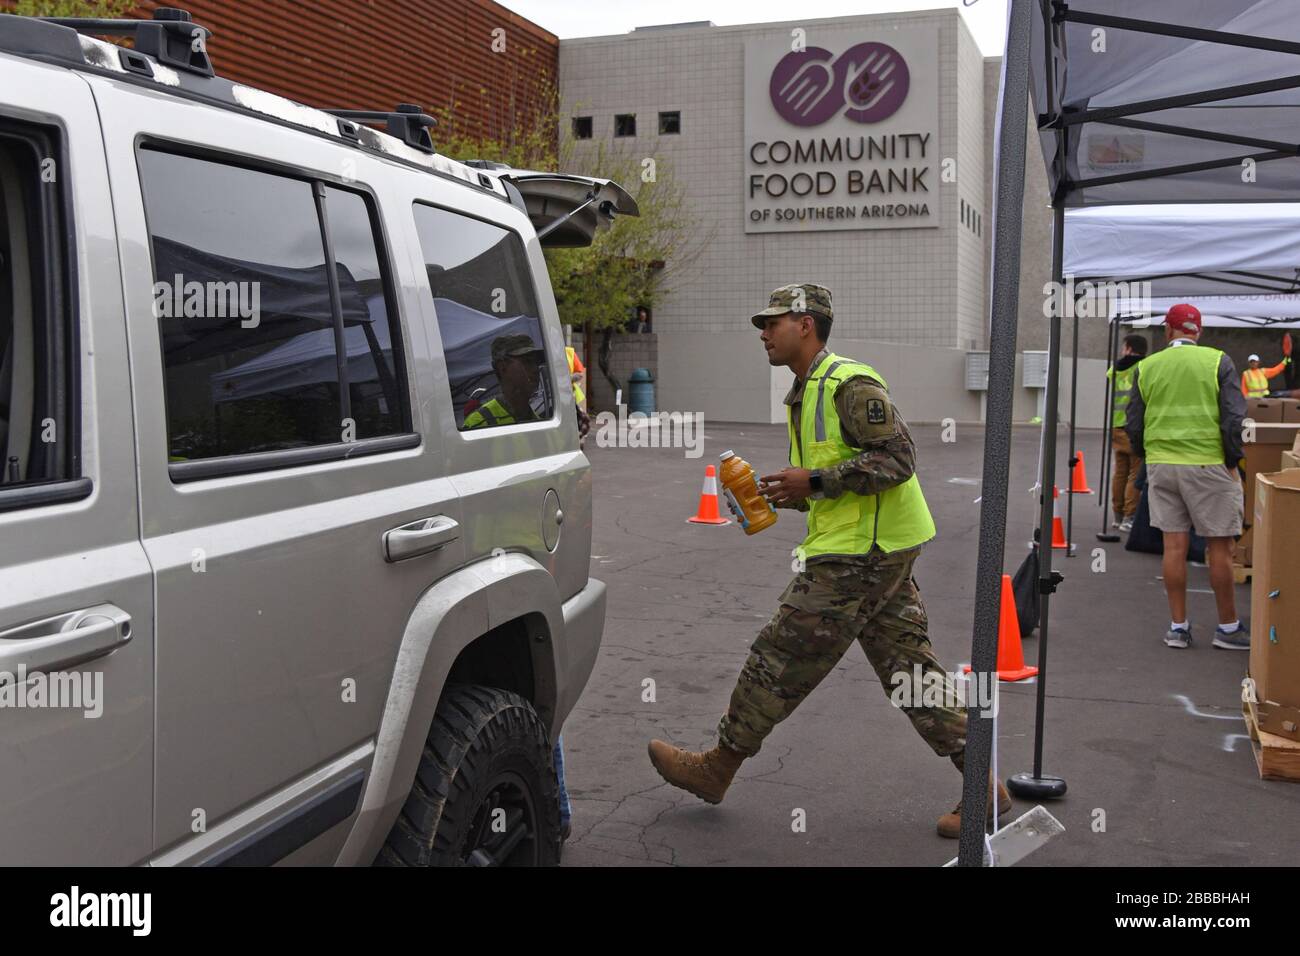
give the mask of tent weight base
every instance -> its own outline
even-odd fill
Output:
[[[1066,781],[1062,778],[1051,776],[1034,777],[1031,773],[1019,773],[1012,776],[1007,782],[1008,790],[1017,797],[1028,800],[1056,799],[1065,795],[1067,788]]]
[[[1117,543],[1121,541],[1121,536],[1117,534],[1103,533],[1097,533],[1096,537],[1098,541],[1109,543]]]

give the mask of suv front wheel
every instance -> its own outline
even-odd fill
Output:
[[[560,840],[557,782],[546,732],[532,704],[513,692],[477,685],[446,687],[427,737],[413,787],[376,861],[377,865],[412,866],[544,866],[558,863]]]

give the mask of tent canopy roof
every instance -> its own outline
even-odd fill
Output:
[[[1300,20],[1293,0],[1083,0],[1067,3],[1036,0],[1031,36],[1031,92],[1054,201],[1067,206],[1137,203],[1300,201]]]
[[[1289,203],[1262,204],[1132,205],[1069,210],[1066,214],[1063,255],[1065,273],[1078,281],[1149,282],[1152,298],[1178,300],[1225,296],[1210,308],[1230,315],[1300,316],[1300,205]]]

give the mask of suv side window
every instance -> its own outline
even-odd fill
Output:
[[[418,202],[414,205],[414,215],[436,311],[447,366],[455,420],[462,431],[550,419],[554,411],[553,386],[545,358],[539,307],[523,242],[517,234],[497,225]]]
[[[68,171],[58,169],[59,141],[56,130],[0,119],[0,509],[71,499],[68,483],[79,476],[77,446],[71,305],[66,278],[66,245],[61,185]],[[90,492],[87,479],[80,490]]]
[[[180,462],[359,441],[411,430],[399,332],[370,200],[362,195],[314,181],[146,147],[138,153],[155,274],[154,309],[162,341],[169,461]]]

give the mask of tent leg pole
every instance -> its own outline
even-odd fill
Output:
[[[1120,541],[1119,535],[1113,535],[1108,532],[1110,490],[1113,477],[1112,466],[1111,433],[1115,396],[1114,382],[1115,356],[1118,350],[1119,324],[1118,319],[1113,319],[1108,329],[1108,354],[1107,359],[1110,372],[1107,378],[1106,395],[1102,427],[1101,450],[1103,465],[1101,489],[1098,504],[1102,514],[1101,528],[1097,535],[1098,540],[1110,542]]]
[[[1072,341],[1072,362],[1069,446],[1068,450],[1069,470],[1067,480],[1072,490],[1074,470],[1078,460],[1076,432],[1078,373],[1079,322],[1078,311],[1078,303],[1074,302]],[[1066,538],[1068,545],[1066,552],[1066,557],[1074,557],[1076,552],[1073,534],[1073,504],[1075,495],[1072,491],[1068,494],[1067,505]]]
[[[971,664],[977,688],[995,680],[1001,578],[1004,558],[1018,311],[1019,272],[1028,118],[1028,93],[1032,0],[1010,0],[995,144],[995,199],[990,308],[990,362]],[[968,712],[958,865],[982,867],[985,857],[984,830],[991,756],[994,745],[992,715],[971,707]]]
[[[1008,789],[1022,798],[1038,800],[1060,797],[1066,792],[1066,783],[1062,778],[1042,775],[1042,761],[1050,597],[1060,579],[1052,570],[1051,533],[1054,503],[1051,491],[1056,479],[1057,427],[1060,378],[1061,318],[1064,301],[1062,266],[1064,207],[1058,201],[1054,206],[1053,249],[1053,277],[1056,293],[1049,326],[1049,358],[1047,392],[1047,413],[1044,417],[1045,432],[1039,533],[1040,543],[1039,579],[1040,605],[1038,670],[1036,692],[1034,767],[1032,774],[1018,773],[1008,781]]]

